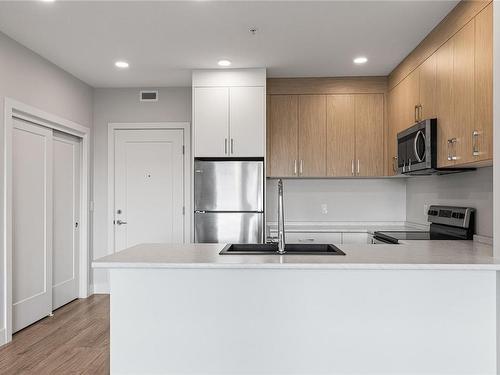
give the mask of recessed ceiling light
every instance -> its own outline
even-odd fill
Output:
[[[222,60],[218,61],[218,65],[221,66],[226,67],[231,65],[231,61],[227,60],[223,59],[225,60]]]
[[[366,57],[362,56],[358,57],[357,57],[352,61],[356,64],[363,64],[367,62],[369,60]]]
[[[115,61],[115,66],[119,68],[127,68],[129,67],[129,63],[125,61],[117,61],[116,63]]]

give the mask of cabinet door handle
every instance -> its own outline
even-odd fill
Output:
[[[300,243],[307,242],[314,242],[314,238],[306,238],[302,239],[298,239],[298,242],[302,242]]]
[[[450,138],[452,139],[448,139],[448,160],[451,161],[457,160],[455,144],[456,144],[457,140],[456,138]]]
[[[295,158],[294,163],[294,175],[297,175],[297,161]]]
[[[354,169],[354,160],[352,160],[351,163],[351,171],[353,177],[355,172]]]
[[[475,129],[472,133],[472,144],[473,142],[472,155],[475,156],[479,156],[480,152],[479,151],[478,142],[479,132],[476,130]]]
[[[421,104],[419,104],[418,117],[420,122],[421,120],[422,122],[422,114],[423,108]]]
[[[228,152],[227,151],[227,140],[228,142],[227,138],[225,138],[224,143],[224,153],[226,156]]]
[[[359,175],[360,171],[360,161],[358,158],[357,163],[357,175]]]
[[[234,154],[234,140],[235,139],[231,138],[231,147],[230,145],[231,150],[231,154]]]
[[[398,172],[397,163],[398,158],[397,156],[393,156],[392,158],[393,160],[392,164],[393,172]]]
[[[299,166],[299,174],[302,175],[303,171],[303,161],[301,158]]]
[[[418,105],[415,105],[414,108],[414,117],[415,123],[418,122]]]

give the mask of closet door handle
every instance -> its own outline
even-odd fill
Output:
[[[354,160],[352,160],[351,163],[351,173],[353,177],[355,173],[354,166]]]
[[[228,141],[226,137],[224,140],[224,154],[226,155],[228,154],[227,145],[228,145],[227,142]]]
[[[294,163],[294,175],[297,175],[297,161],[295,158]]]
[[[358,158],[357,163],[357,174],[359,177],[360,169],[360,161]]]
[[[231,150],[231,154],[234,154],[234,140],[235,139],[231,138],[230,148]]]
[[[299,174],[302,175],[303,171],[303,161],[301,158],[299,166]]]

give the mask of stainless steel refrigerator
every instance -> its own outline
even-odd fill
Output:
[[[195,242],[202,243],[262,243],[264,234],[264,168],[262,160],[195,160],[194,167],[194,236]]]

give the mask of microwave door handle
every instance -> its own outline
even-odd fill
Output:
[[[414,139],[414,154],[416,159],[419,163],[423,161],[423,158],[425,155],[421,157],[418,152],[417,144],[419,136],[420,137],[422,137],[424,141],[424,145],[425,143],[425,136],[421,130],[419,130],[416,135]]]

